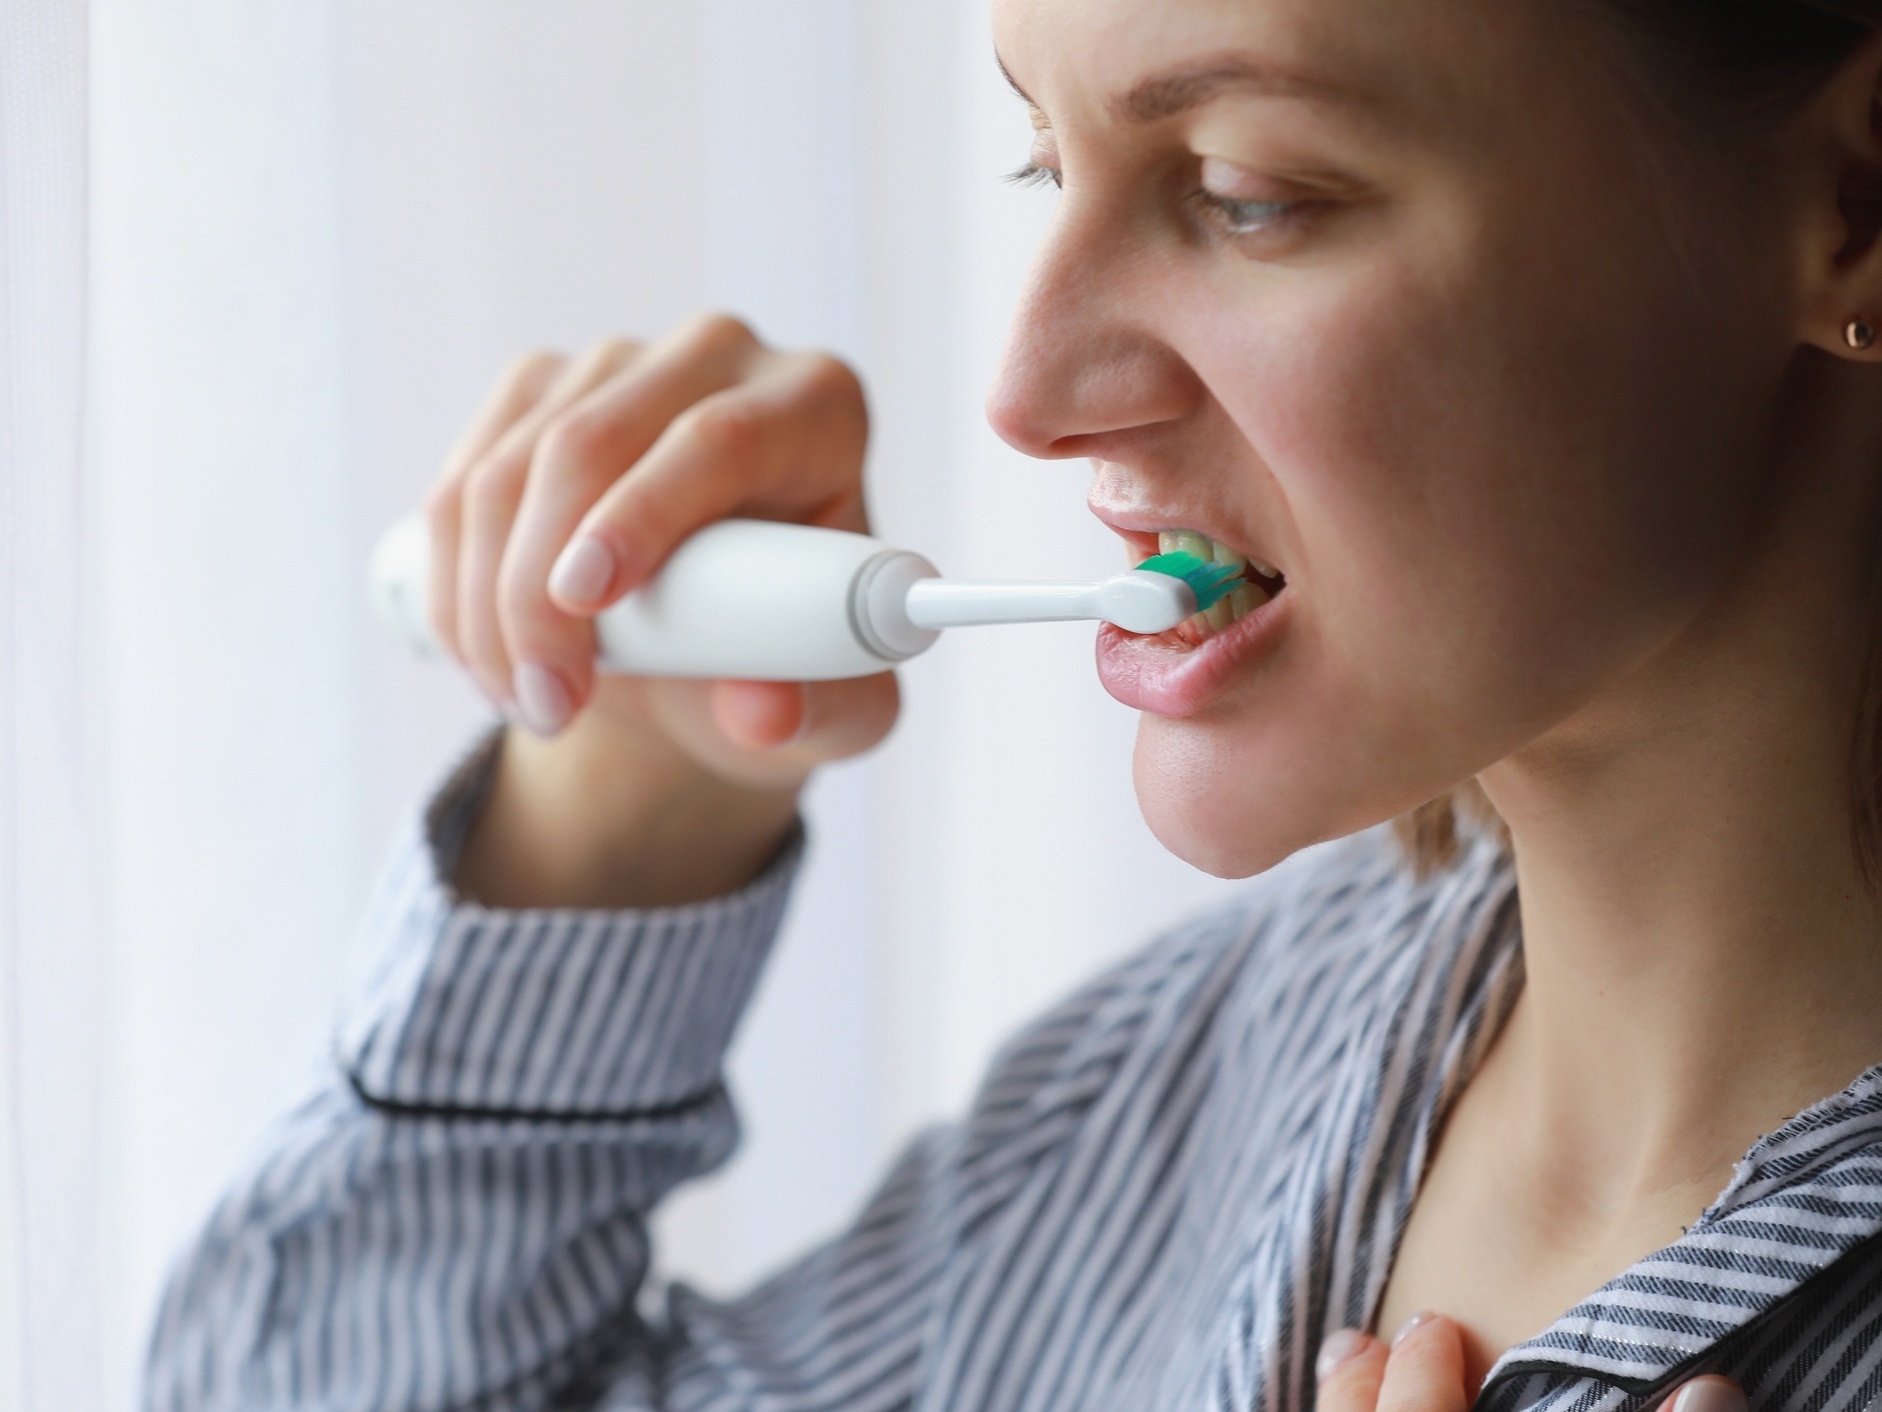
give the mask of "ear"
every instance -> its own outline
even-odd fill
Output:
[[[1846,360],[1882,363],[1882,31],[1876,32],[1840,68],[1798,121],[1806,144],[1795,150],[1804,157],[1803,195],[1807,207],[1802,225],[1801,342]]]

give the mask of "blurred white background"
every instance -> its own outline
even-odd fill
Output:
[[[0,6],[0,1220],[0,1412],[129,1406],[153,1295],[167,1262],[247,1147],[319,1070],[357,913],[402,814],[484,720],[470,691],[388,649],[365,612],[362,565],[376,532],[417,498],[454,434],[506,361],[529,349],[658,330],[707,305],[743,312],[773,341],[836,347],[865,372],[878,425],[871,480],[879,530],[959,573],[1107,573],[1120,552],[1083,510],[1083,467],[1026,463],[985,430],[978,405],[1050,194],[1001,184],[1029,146],[1025,113],[998,77],[979,0],[8,0]],[[1018,1023],[1154,927],[1220,890],[1159,851],[1129,797],[1130,716],[1096,686],[1087,627],[957,634],[906,672],[907,716],[889,748],[818,783],[811,805],[815,850],[783,944],[733,1058],[748,1140],[732,1166],[662,1214],[662,1266],[714,1289],[733,1290],[842,1221],[910,1130],[960,1109],[992,1047]]]

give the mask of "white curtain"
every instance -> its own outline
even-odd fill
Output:
[[[10,0],[0,8],[0,1022],[6,1042],[0,1046],[0,1409],[96,1405],[98,1385],[84,1359],[100,1293],[99,1235],[92,1217],[101,1180],[99,1156],[103,979],[88,811],[94,716],[82,619],[93,554],[85,531],[82,421],[86,290],[86,15],[77,0]]]
[[[475,699],[447,674],[405,661],[378,638],[359,588],[374,533],[413,500],[487,381],[516,352],[662,328],[708,303],[736,307],[776,340],[837,347],[866,371],[878,426],[871,481],[881,529],[958,572],[1102,572],[1118,552],[1084,514],[1079,469],[1029,465],[993,440],[977,410],[1011,300],[1051,198],[998,183],[1024,157],[1028,125],[992,65],[982,0],[317,0],[282,6],[247,0],[4,0],[0,14],[0,870],[0,1412],[129,1405],[150,1305],[166,1262],[243,1150],[318,1069],[356,915],[398,814],[483,718]],[[908,718],[888,750],[821,780],[810,803],[816,847],[787,934],[733,1059],[749,1140],[733,1166],[663,1215],[663,1265],[717,1288],[735,1287],[840,1221],[911,1128],[959,1107],[993,1043],[1044,1002],[1215,887],[1159,853],[1128,798],[1129,719],[1094,683],[1088,628],[958,635],[907,672]]]

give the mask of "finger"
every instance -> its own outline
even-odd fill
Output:
[[[806,717],[788,750],[807,766],[851,757],[874,748],[891,732],[899,712],[899,685],[895,673],[885,672],[869,677],[811,684],[806,690]]]
[[[653,446],[667,426],[690,406],[736,382],[763,350],[749,330],[735,320],[719,317],[695,322],[642,355],[551,417],[538,440],[499,575],[498,609],[506,650],[516,666],[519,704],[531,697],[579,711],[593,685],[594,631],[586,617],[573,616],[550,599],[550,572],[580,521],[606,491]],[[574,599],[596,600],[605,596],[612,574],[605,563],[576,576]],[[552,735],[562,722],[547,716],[531,722],[533,728]]]
[[[716,683],[710,703],[715,723],[727,739],[750,751],[777,751],[797,767],[807,770],[815,765],[860,754],[880,743],[893,727],[899,711],[899,688],[894,673],[851,680],[808,684],[729,681]]]
[[[425,507],[429,535],[428,612],[435,639],[446,653],[457,655],[455,595],[462,481],[466,472],[487,449],[540,401],[567,364],[565,356],[544,352],[519,359],[509,367],[469,427],[447,457],[439,477],[427,496]]]
[[[526,483],[536,443],[552,418],[609,377],[639,352],[638,344],[612,340],[596,347],[563,369],[537,403],[489,446],[464,473],[459,501],[459,525],[455,583],[457,655],[492,700],[513,705],[513,667],[505,650],[496,600],[498,578],[504,552]]]
[[[856,529],[862,528],[861,468],[868,435],[867,407],[854,374],[841,362],[824,354],[778,356],[761,376],[702,400],[673,422],[630,474],[615,483],[586,516],[555,572],[559,581],[579,556],[607,559],[611,572],[608,602],[644,581],[682,540],[703,526],[735,512]]]
[[[1453,1321],[1440,1315],[1416,1314],[1395,1335],[1378,1397],[1378,1412],[1466,1412],[1472,1400],[1466,1387],[1467,1363],[1461,1331]]]
[[[1687,1382],[1664,1406],[1671,1412],[1748,1412],[1748,1398],[1736,1382],[1723,1376],[1709,1375]]]
[[[772,751],[794,740],[807,717],[806,686],[795,683],[744,681],[724,681],[715,683],[709,701],[714,724],[735,746],[752,751]]]
[[[571,364],[565,354],[544,350],[523,356],[511,364],[447,456],[443,476],[448,479],[473,465],[496,441],[539,402]]]
[[[1322,1345],[1316,1363],[1317,1391],[1315,1401],[1317,1412],[1375,1412],[1388,1360],[1388,1348],[1383,1342],[1358,1330],[1346,1329],[1331,1334]]]

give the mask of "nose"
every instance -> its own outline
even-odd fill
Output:
[[[1099,454],[1101,440],[1185,417],[1204,396],[1201,381],[1157,326],[1159,308],[1168,309],[1167,271],[1160,271],[1153,251],[1094,220],[1081,217],[1069,192],[1030,272],[986,408],[990,425],[1006,442],[1027,455],[1047,459]]]

